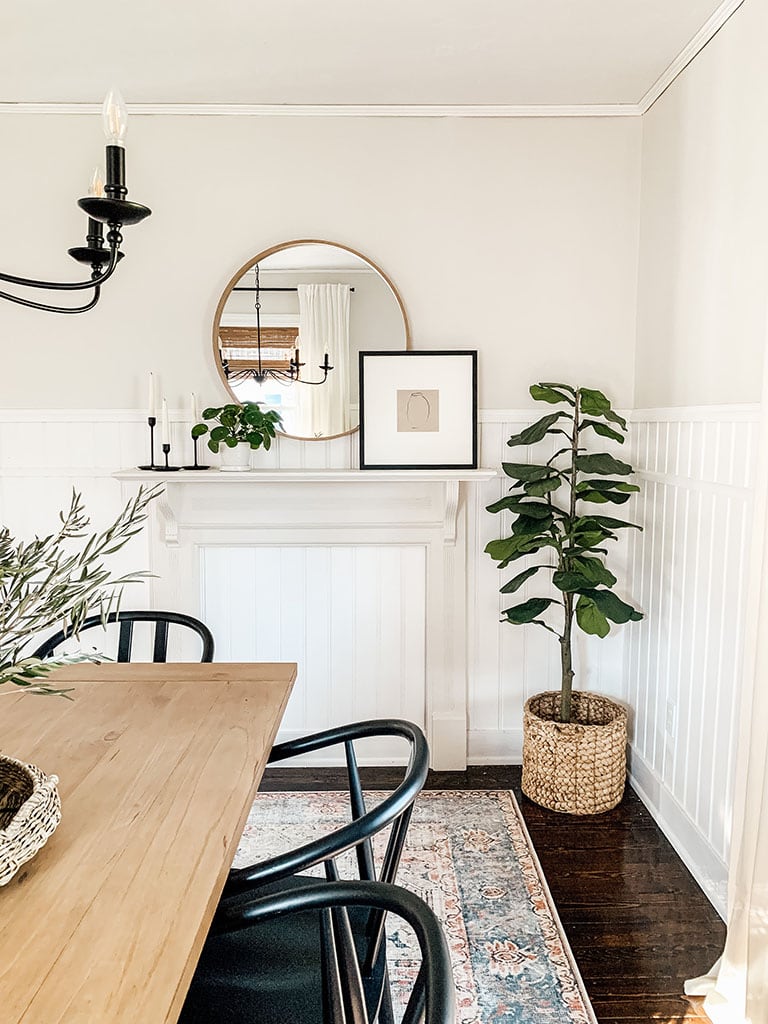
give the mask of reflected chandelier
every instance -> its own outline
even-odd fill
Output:
[[[298,383],[313,385],[322,385],[327,381],[329,372],[334,368],[329,362],[329,354],[325,350],[323,361],[318,367],[323,374],[320,380],[309,380],[301,376],[301,369],[307,364],[300,361],[299,337],[288,364],[288,368],[267,366],[262,350],[260,314],[261,308],[261,292],[274,290],[285,291],[296,289],[262,289],[260,285],[259,266],[257,262],[253,267],[255,274],[255,300],[254,307],[256,315],[256,366],[231,371],[227,361],[223,360],[224,371],[227,378],[236,381],[251,378],[261,385],[268,379],[275,380],[285,384]]]
[[[78,205],[88,216],[88,226],[85,246],[70,248],[68,254],[79,263],[90,265],[92,273],[90,280],[75,282],[54,282],[37,280],[0,273],[0,281],[22,288],[39,289],[55,291],[79,291],[93,289],[93,295],[86,304],[79,306],[63,306],[38,302],[10,292],[0,291],[0,298],[32,308],[61,313],[81,313],[93,308],[99,300],[101,287],[113,273],[124,254],[119,250],[123,239],[120,230],[123,226],[139,223],[151,214],[149,207],[126,200],[124,139],[127,127],[127,112],[120,93],[113,89],[108,93],[103,106],[103,121],[108,143],[106,147],[106,182],[98,169],[94,174],[88,196],[78,200]],[[104,224],[109,228],[105,248]]]

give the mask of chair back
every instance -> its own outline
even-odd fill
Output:
[[[344,747],[349,787],[351,822],[322,837],[249,867],[230,871],[225,896],[281,880],[319,864],[325,864],[326,874],[333,878],[335,858],[350,849],[355,849],[360,880],[394,883],[414,803],[426,780],[429,767],[429,749],[422,730],[412,722],[396,719],[379,719],[341,726],[274,746],[268,760],[269,764],[337,745]],[[372,809],[366,808],[354,745],[356,739],[399,736],[409,743],[409,758],[401,783]],[[377,876],[370,839],[388,826],[390,831],[381,868]]]
[[[271,763],[341,744],[344,748],[349,786],[351,822],[320,838],[252,866],[231,871],[224,890],[222,905],[231,897],[282,881],[321,863],[329,882],[339,881],[336,858],[350,849],[355,850],[359,879],[364,882],[394,884],[415,800],[425,784],[429,767],[429,752],[426,739],[420,727],[405,720],[383,719],[366,721],[342,726],[274,746],[267,762]],[[409,758],[401,783],[370,811],[365,802],[354,744],[359,739],[394,736],[404,738],[409,743]],[[367,937],[365,958],[361,968],[369,1002],[378,1004],[380,998],[388,999],[381,970],[385,957],[385,910],[373,908],[370,912],[365,931]],[[371,837],[387,828],[389,832],[380,870],[376,872]]]
[[[154,632],[152,648],[153,662],[164,663],[167,659],[169,626],[176,625],[192,630],[198,635],[202,643],[201,662],[213,662],[214,641],[210,630],[204,623],[193,617],[182,613],[153,610],[122,610],[105,616],[95,615],[87,617],[79,627],[77,634],[89,629],[119,623],[117,661],[123,663],[131,661],[134,637],[134,624],[138,622],[154,623]],[[53,655],[58,648],[76,633],[70,628],[56,632],[35,650],[33,657],[47,658]]]
[[[364,986],[365,965],[353,933],[347,908],[362,907],[382,916],[391,913],[403,919],[413,929],[420,949],[422,960],[400,1024],[455,1024],[455,1000],[450,954],[440,923],[426,904],[412,893],[398,886],[367,881],[347,881],[320,884],[245,902],[222,904],[213,921],[209,941],[268,920],[306,911],[320,911],[320,957],[322,965],[322,1020],[328,1024],[369,1024],[378,1018],[378,1001],[371,1007]],[[213,992],[213,999],[225,997],[226,989],[217,987],[216,978],[206,973],[207,957],[205,948],[196,975],[193,980],[186,1009],[194,1010],[196,1000]],[[251,969],[268,984],[270,970],[290,970],[290,965],[253,963]],[[391,983],[385,966],[383,976],[386,992],[387,1020],[393,1020]],[[193,1012],[188,1019],[182,1012],[182,1021],[197,1019]],[[204,1014],[204,1020],[214,1019]]]

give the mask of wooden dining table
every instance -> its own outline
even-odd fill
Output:
[[[296,664],[108,664],[68,666],[51,676],[57,686],[71,687],[71,698],[4,693],[0,699],[0,752],[59,775],[63,820],[44,848],[0,891],[0,1020],[5,1024],[165,1024],[176,1022],[296,676]]]

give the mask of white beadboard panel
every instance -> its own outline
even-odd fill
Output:
[[[742,663],[748,544],[751,530],[752,484],[759,409],[754,406],[635,411],[632,415],[632,460],[639,469],[643,492],[631,503],[630,512],[645,529],[630,536],[629,567],[631,587],[647,618],[630,633],[624,650],[627,697],[631,710],[631,778],[634,785],[718,910],[725,912],[735,733]]]
[[[350,721],[386,717],[402,717],[425,726],[426,551],[424,545],[295,545],[283,546],[202,546],[201,551],[201,613],[216,637],[217,660],[298,662],[297,682],[287,708],[278,739],[286,739]],[[378,756],[388,762],[398,757],[397,752],[382,744],[368,751],[367,761]]]

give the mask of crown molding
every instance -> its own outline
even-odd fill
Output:
[[[724,0],[708,20],[654,83],[636,105],[641,115],[646,113],[674,81],[706,46],[746,0]]]
[[[638,116],[641,112],[638,104],[504,105],[484,104],[424,105],[412,104],[372,105],[358,104],[334,105],[268,104],[139,103],[127,105],[130,115],[150,116],[336,117],[495,118],[549,118]],[[0,102],[0,114],[95,115],[101,113],[101,105],[90,103],[24,103]]]
[[[637,117],[646,113],[674,81],[706,46],[746,0],[724,0],[637,103],[565,104],[554,105],[540,104],[517,105],[513,104],[288,104],[186,103],[144,103],[128,104],[130,115],[148,116],[300,117],[477,118],[513,118]],[[0,102],[0,114],[84,115],[92,116],[101,113],[101,103],[10,102]]]

